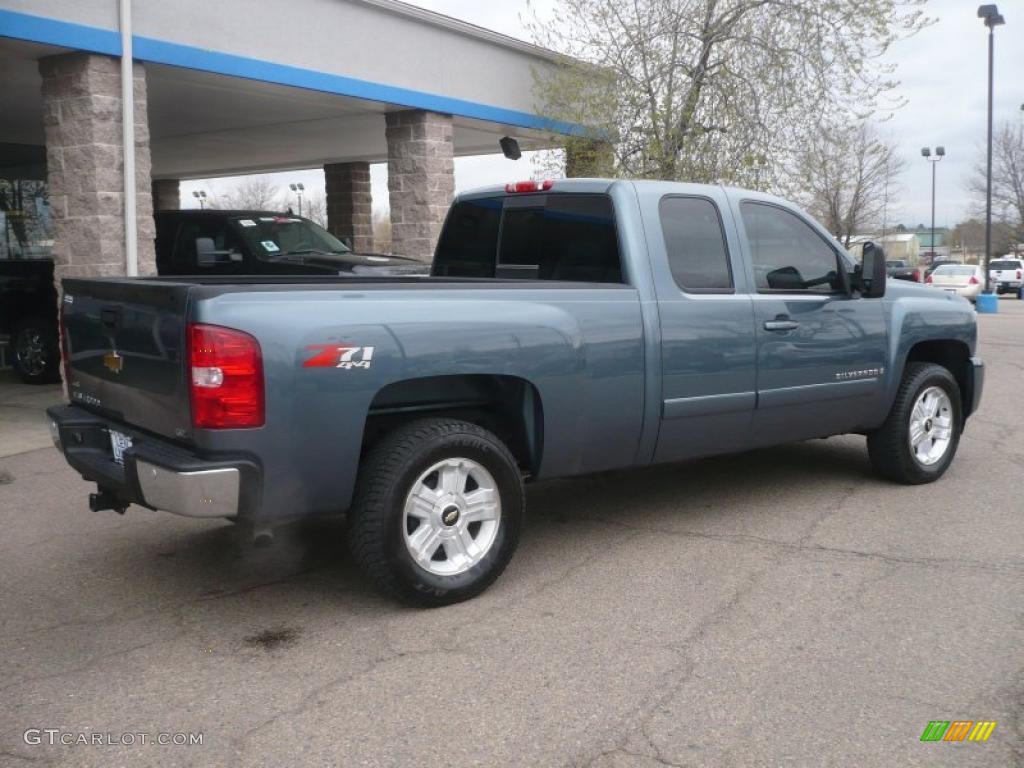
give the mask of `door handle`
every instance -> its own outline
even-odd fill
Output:
[[[796,329],[799,327],[799,323],[791,319],[779,318],[777,320],[765,321],[763,326],[765,330],[774,331],[787,331]]]

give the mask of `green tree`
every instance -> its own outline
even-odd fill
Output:
[[[606,140],[614,147],[613,172],[623,176],[770,185],[780,170],[791,166],[795,149],[819,126],[896,107],[892,69],[880,59],[894,42],[916,32],[930,21],[923,13],[923,0],[578,0],[558,0],[549,18],[533,12],[531,28],[535,42],[564,54],[555,68],[536,72],[537,106],[546,116],[587,126],[587,134],[570,141],[567,149],[594,139]]]
[[[793,169],[786,174],[785,193],[798,201],[848,248],[852,236],[869,228],[883,229],[886,220],[895,214],[893,199],[897,193],[899,178],[907,163],[897,155],[897,148],[893,143],[882,139],[868,121],[862,121],[853,125],[824,126],[811,133],[796,155]]]
[[[1004,231],[998,239],[993,235],[993,255],[997,255],[1013,244],[1024,242],[1024,124],[1007,122],[1000,125],[993,136],[992,195],[993,221],[1002,225]],[[985,214],[986,174],[986,150],[982,148],[976,161],[971,183],[977,213],[983,218]]]

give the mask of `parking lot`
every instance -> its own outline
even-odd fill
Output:
[[[476,600],[433,612],[403,608],[375,596],[349,561],[337,526],[288,529],[269,550],[240,543],[234,527],[131,508],[125,517],[87,511],[87,486],[30,427],[47,394],[19,391],[0,404],[5,447],[0,462],[0,765],[353,765],[1024,766],[1024,501],[1024,303],[1005,298],[997,315],[978,318],[988,379],[981,410],[970,422],[952,470],[936,485],[903,488],[874,479],[862,438],[850,436],[686,464],[533,485],[529,498],[529,523],[512,566],[492,589]],[[986,743],[922,743],[919,739],[931,720],[993,720],[999,723]],[[102,735],[116,745],[26,743],[27,728]],[[202,745],[154,745],[160,734],[202,734]]]

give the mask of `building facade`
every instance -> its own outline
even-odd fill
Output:
[[[497,153],[501,137],[515,137],[523,149],[548,147],[578,127],[553,123],[534,112],[533,74],[554,65],[555,55],[536,46],[393,0],[294,0],[263,13],[246,0],[181,0],[0,0],[0,207],[4,228],[0,258],[54,257],[58,277],[154,273],[152,210],[178,207],[180,179],[320,167],[325,171],[329,230],[361,249],[373,248],[369,164],[388,163],[393,252],[428,261],[454,188],[454,157]],[[122,68],[122,53],[130,47],[132,64]],[[124,172],[126,160],[134,169],[134,179]]]

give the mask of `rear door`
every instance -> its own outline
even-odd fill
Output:
[[[68,359],[68,392],[73,403],[103,415],[170,438],[187,438],[191,432],[189,389],[185,380],[187,284],[112,280],[96,281],[69,279],[64,281],[63,313]]]
[[[664,192],[658,187],[638,186],[657,298],[661,332],[661,359],[662,379],[661,420],[654,461],[670,461],[737,450],[749,444],[752,415],[756,398],[756,355],[751,298],[746,290],[735,229],[725,225],[729,202],[722,191],[695,187],[693,194]]]
[[[733,199],[748,256],[757,339],[758,399],[752,436],[757,444],[768,445],[846,432],[861,426],[870,418],[875,398],[881,396],[887,355],[887,331],[882,300],[853,297],[845,290],[845,260],[832,240],[797,211],[772,201]]]

